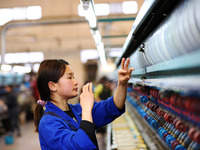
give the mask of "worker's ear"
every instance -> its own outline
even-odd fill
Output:
[[[48,86],[50,90],[50,91],[54,91],[54,93],[57,89],[56,88],[56,83],[52,82],[54,81],[49,81]]]

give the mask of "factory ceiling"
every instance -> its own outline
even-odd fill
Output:
[[[43,21],[52,21],[55,23],[34,24],[30,24],[14,26],[11,25],[6,31],[5,35],[6,45],[6,53],[25,52],[37,52],[39,51],[44,52],[46,58],[51,57],[48,53],[54,52],[63,54],[63,52],[70,51],[79,51],[83,49],[96,49],[95,43],[91,35],[90,30],[88,23],[85,18],[78,15],[78,6],[80,3],[80,1],[64,0],[23,0],[18,1],[16,0],[9,0],[9,4],[7,0],[0,0],[0,9],[5,8],[25,7],[32,6],[41,6],[42,16],[39,20],[35,20],[35,22],[40,20]],[[130,31],[133,23],[133,18],[138,14],[121,14],[113,14],[106,16],[97,16],[98,22],[98,27],[102,37],[102,40],[105,46],[105,50],[109,51],[110,48],[115,47],[122,47],[124,43],[126,38]],[[93,2],[96,4],[103,3],[122,3],[122,0],[97,0]],[[18,20],[7,23],[7,24],[12,24],[18,22],[27,22],[23,20],[19,21]],[[138,0],[138,7],[139,9],[143,1]],[[65,20],[65,22],[61,22],[61,20]],[[3,25],[5,26],[0,26],[2,28],[7,25]]]

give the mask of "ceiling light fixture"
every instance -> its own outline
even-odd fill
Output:
[[[90,28],[90,31],[95,42],[99,55],[101,64],[102,64],[102,66],[106,67],[107,65],[106,57],[105,54],[104,45],[101,40],[102,39],[99,31],[98,28],[97,20],[94,8],[94,4],[93,0],[80,0],[81,3],[83,7],[84,11],[84,15],[89,24]]]

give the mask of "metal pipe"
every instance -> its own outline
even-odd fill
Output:
[[[75,23],[79,23],[88,22],[84,19],[86,18],[76,17],[69,17],[67,18],[47,18],[35,20],[25,20],[15,21],[11,21],[2,26],[0,29],[1,39],[0,37],[1,49],[1,64],[4,64],[5,62],[4,57],[6,53],[6,33],[8,29],[15,27],[33,26],[40,25],[49,25],[62,24]],[[99,22],[106,22],[121,21],[125,21],[134,20],[134,18],[130,17],[127,18],[125,15],[125,17],[117,16],[113,16],[116,18],[108,18],[100,17]],[[110,16],[108,17],[113,17],[111,16]]]
[[[126,17],[128,18],[125,17],[123,18],[107,18],[105,19],[101,18],[103,19],[98,19],[98,22],[110,22],[123,21],[133,21],[137,18],[133,17]]]
[[[57,19],[53,18],[44,19],[34,20],[27,20],[15,21],[11,21],[4,25],[2,27],[0,30],[1,37],[0,41],[1,39],[1,64],[4,64],[5,62],[4,55],[5,57],[6,51],[6,33],[8,29],[15,27],[33,26],[40,25],[52,25],[59,24],[76,23],[80,23],[85,22],[87,21],[83,18],[77,17],[79,18],[55,18]]]

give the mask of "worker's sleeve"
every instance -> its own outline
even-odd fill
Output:
[[[85,120],[82,120],[80,124],[80,129],[83,129],[88,136],[91,140],[96,146],[97,148],[98,146],[98,145],[95,133],[95,124]]]
[[[125,104],[124,107],[122,110],[120,110],[116,107],[114,103],[113,96],[107,99],[108,100],[101,101],[97,103],[95,101],[92,114],[93,116],[93,121],[95,124],[97,128],[101,127],[111,122],[121,115],[125,112]]]
[[[96,145],[95,145],[87,134],[84,130],[80,128],[76,131],[72,131],[61,119],[54,117],[48,117],[48,119],[46,118],[39,126],[39,135],[41,147],[42,150],[86,150],[94,150],[98,149]]]

